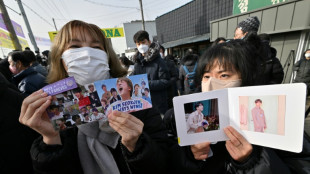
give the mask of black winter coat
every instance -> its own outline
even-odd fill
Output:
[[[259,71],[263,71],[262,74],[258,74],[258,76],[256,80],[256,84],[259,85],[279,84],[283,81],[284,73],[283,68],[279,60],[276,56],[277,52],[275,48],[271,47],[267,44],[264,42],[262,42],[262,50],[261,54],[263,62],[260,62],[258,69]]]
[[[33,172],[31,160],[30,153],[29,153],[32,142],[39,136],[36,132],[29,128],[19,123],[18,119],[20,114],[21,107],[24,97],[18,90],[14,85],[7,81],[7,80],[0,72],[0,108],[1,112],[0,117],[0,135],[1,139],[0,144],[0,174],[14,174],[19,173],[28,174],[32,174]]]
[[[26,96],[27,96],[47,85],[46,80],[46,78],[35,70],[33,67],[30,67],[26,69],[19,73],[14,76],[13,77],[13,81],[21,92]]]
[[[167,111],[167,89],[169,86],[169,77],[170,79],[168,67],[165,62],[161,57],[158,51],[153,57],[151,61],[145,61],[141,53],[137,52],[135,58],[136,56],[136,62],[134,66],[134,70],[132,74],[133,75],[143,74],[147,74],[150,89],[152,104],[152,106],[156,108],[163,114]]]
[[[294,65],[293,70],[296,71],[297,71],[296,77],[294,81],[295,82],[301,82],[306,83],[306,84],[309,88],[310,84],[310,60],[305,59],[307,58],[303,58],[300,60],[295,64]]]
[[[167,89],[167,100],[168,108],[172,108],[173,107],[172,100],[174,96],[177,96],[177,85],[176,83],[179,77],[177,69],[173,61],[171,60],[166,57],[164,60],[165,61],[169,71],[170,78],[169,83],[169,87]]]
[[[167,156],[167,133],[162,123],[162,119],[157,111],[151,108],[149,109],[131,113],[143,122],[144,124],[143,132],[137,142],[136,147],[133,153],[130,153],[124,146],[119,143],[115,149],[109,148],[115,160],[121,174],[125,174],[130,173],[128,167],[129,167],[132,174],[166,174]],[[36,173],[54,174],[81,174],[83,173],[79,159],[77,143],[77,136],[78,128],[74,127],[61,132],[61,138],[63,145],[47,145],[43,142],[41,137],[34,142],[31,151],[31,155],[33,162],[33,166]]]

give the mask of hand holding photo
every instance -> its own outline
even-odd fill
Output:
[[[44,87],[43,90],[53,97],[51,104],[47,109],[47,115],[51,120],[55,130],[63,130],[67,128],[76,126],[98,120],[108,120],[108,115],[115,110],[128,113],[150,108],[152,107],[151,97],[146,74],[134,76],[103,80],[81,86],[77,85],[73,77],[67,78]]]
[[[239,87],[216,90],[209,92],[180,96],[173,99],[178,139],[181,146],[191,145],[206,142],[213,142],[231,140],[228,136],[226,128],[231,127],[240,134],[246,144],[254,144],[294,152],[298,152],[302,151],[305,104],[306,88],[305,84],[296,84],[269,85],[265,86]]]

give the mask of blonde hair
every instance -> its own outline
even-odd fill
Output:
[[[121,65],[111,45],[105,37],[103,33],[99,27],[93,24],[91,24],[81,21],[77,20],[73,20],[64,25],[58,33],[54,39],[51,49],[50,58],[49,60],[50,68],[47,78],[48,83],[52,83],[63,79],[67,77],[68,75],[64,67],[62,62],[61,57],[64,51],[67,50],[68,45],[74,38],[78,34],[82,36],[83,41],[85,41],[85,37],[86,33],[90,35],[93,39],[99,42],[103,47],[108,56],[109,65],[110,71],[110,75],[113,77],[122,77],[127,75],[127,71]]]

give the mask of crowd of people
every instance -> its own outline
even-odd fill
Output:
[[[81,21],[73,20],[64,25],[53,42],[48,58],[48,68],[29,50],[12,52],[9,56],[6,64],[1,61],[0,85],[1,105],[5,115],[1,120],[1,131],[5,140],[0,143],[3,150],[0,154],[0,173],[106,173],[110,174],[125,173],[191,173],[308,173],[310,166],[310,153],[309,140],[305,133],[303,152],[299,153],[291,153],[251,144],[233,127],[222,128],[229,140],[223,142],[206,142],[184,147],[178,145],[177,134],[175,126],[172,98],[175,96],[226,88],[260,85],[278,84],[282,82],[284,74],[282,66],[276,55],[276,50],[270,46],[270,37],[257,34],[260,23],[256,16],[247,18],[237,25],[234,40],[217,39],[204,54],[199,55],[189,48],[179,64],[172,55],[165,56],[165,48],[158,43],[151,41],[146,31],[139,31],[134,35],[133,40],[137,47],[137,51],[133,59],[133,63],[125,58],[118,59],[112,47],[98,26]],[[77,87],[71,96],[63,92],[61,98],[50,97],[41,87],[61,80],[72,75],[80,86],[88,85],[88,91],[83,91]],[[153,107],[129,113],[117,111],[109,111],[110,104],[136,97],[140,97]],[[210,124],[216,121],[214,115],[204,116],[201,112],[204,106],[198,102],[195,106],[196,111],[188,118],[189,132],[195,132],[200,123],[207,130]],[[89,85],[95,81],[109,79],[118,77],[117,88],[109,91],[105,85],[100,86],[104,92],[100,101],[93,84]],[[310,58],[310,51],[306,50],[304,58],[294,66],[297,73],[297,82],[307,79],[307,62]],[[126,76],[147,74],[148,83],[135,84],[129,83]],[[63,105],[65,100],[73,101],[74,105],[67,107]],[[85,65],[85,57],[89,59]],[[103,110],[107,110],[107,114],[103,114]],[[56,124],[59,129],[53,129]],[[261,100],[255,103],[261,104]]]

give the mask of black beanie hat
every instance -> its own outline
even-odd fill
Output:
[[[260,22],[256,16],[251,16],[253,17],[249,17],[242,21],[238,24],[237,28],[240,28],[244,33],[247,32],[251,31],[258,32],[258,27],[259,29]]]

